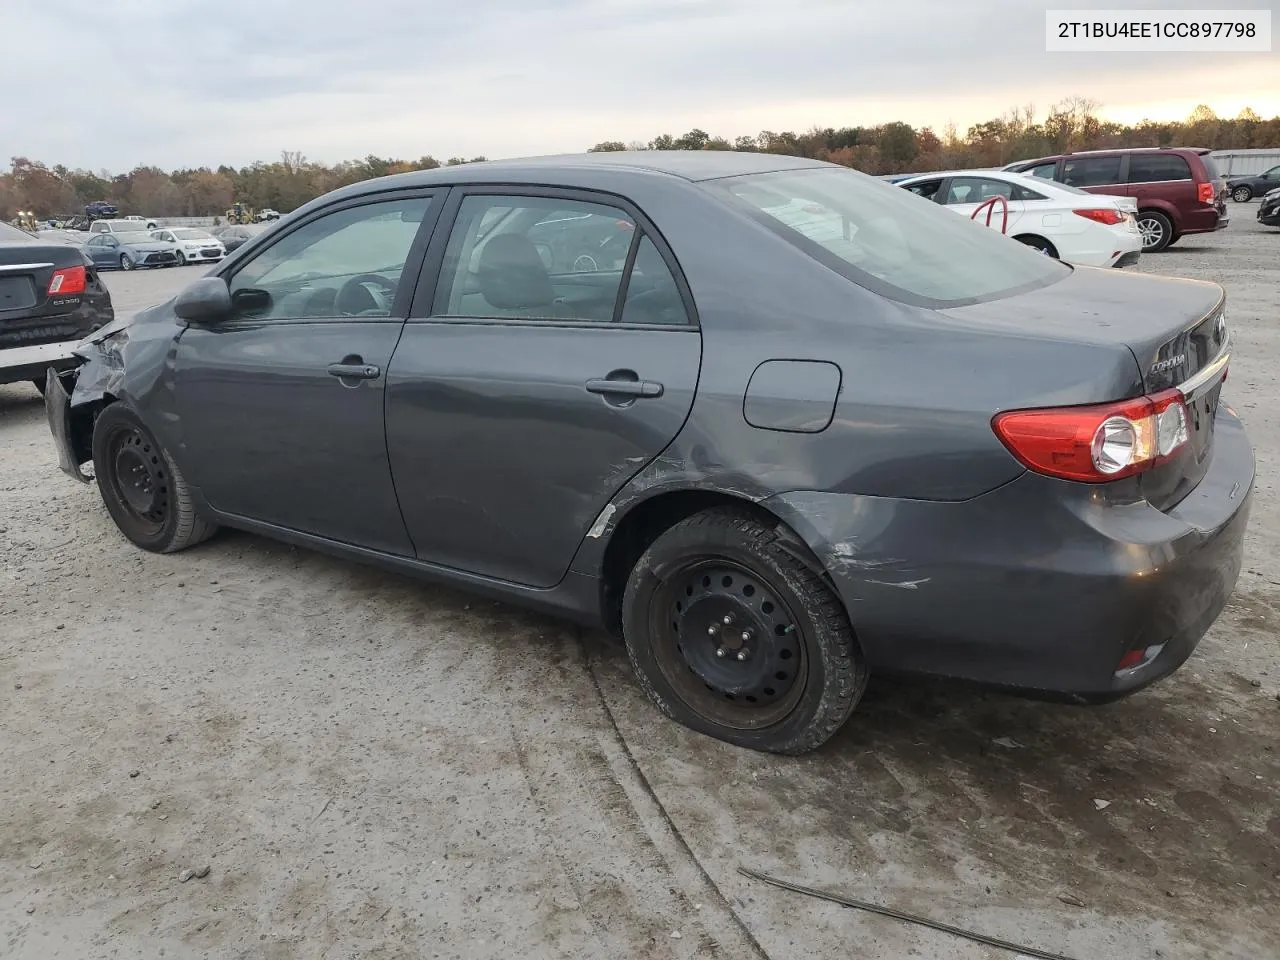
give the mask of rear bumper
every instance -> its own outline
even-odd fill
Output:
[[[72,353],[80,340],[58,342],[0,349],[0,383],[14,383],[37,379],[43,382],[47,369],[64,369],[74,366],[77,362]]]
[[[1178,228],[1178,233],[1182,235],[1210,232],[1226,229],[1230,222],[1230,215],[1224,208],[1221,212],[1215,207],[1205,207],[1185,213],[1182,217],[1182,222]]]
[[[1222,610],[1238,578],[1254,480],[1254,454],[1240,421],[1223,407],[1219,409],[1212,466],[1195,490],[1167,514],[1144,503],[1111,504],[1094,489],[1029,473],[985,495],[965,502],[906,501],[806,492],[778,495],[765,502],[808,542],[832,576],[873,670],[937,674],[1085,701],[1112,700],[1152,683],[1180,667]],[[1118,670],[1122,657],[1135,648],[1148,651],[1147,659],[1129,670]]]

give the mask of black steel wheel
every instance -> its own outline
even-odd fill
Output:
[[[843,606],[824,578],[779,545],[776,526],[742,510],[720,508],[693,515],[662,534],[643,555],[628,580],[623,603],[624,636],[636,671],[647,694],[664,713],[686,726],[730,743],[765,751],[793,754],[813,750],[832,736],[847,719],[864,689],[868,673]]]
[[[210,537],[217,527],[197,515],[186,483],[176,465],[138,417],[120,403],[112,403],[102,410],[95,423],[92,442],[94,468],[104,505],[121,532],[136,545],[152,552],[175,552]]]

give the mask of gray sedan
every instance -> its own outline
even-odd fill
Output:
[[[319,198],[241,248],[174,299],[113,324],[83,342],[78,369],[49,376],[45,402],[62,469],[83,481],[90,461],[105,507],[125,536],[146,551],[176,552],[233,526],[602,626],[624,638],[642,687],[662,712],[700,732],[751,748],[794,754],[818,747],[845,723],[873,672],[933,673],[1094,702],[1121,697],[1175,671],[1221,611],[1237,579],[1254,478],[1254,455],[1238,416],[1220,400],[1231,344],[1220,286],[1067,266],[903,190],[840,167],[784,156],[711,152],[638,152],[474,164],[366,181]]]

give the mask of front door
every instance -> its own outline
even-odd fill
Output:
[[[419,192],[373,202],[354,202],[313,215],[226,274],[236,314],[211,326],[190,326],[178,340],[175,370],[177,404],[194,482],[213,507],[228,514],[398,555],[413,555],[392,485],[384,434],[384,398],[388,367],[400,335],[433,220],[432,198]]]
[[[666,448],[682,426],[693,402],[702,344],[691,302],[673,257],[635,210],[614,199],[552,191],[516,196],[476,189],[450,202],[457,211],[447,242],[442,228],[428,262],[444,261],[434,293],[425,281],[392,363],[388,388],[387,438],[397,493],[419,559],[531,587],[549,587],[560,581],[596,518],[623,484]]]

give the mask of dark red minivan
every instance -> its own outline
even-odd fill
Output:
[[[1225,229],[1230,219],[1226,211],[1227,188],[1206,148],[1179,147],[1175,148],[1143,148],[1079,152],[1007,164],[1004,169],[1067,184],[1093,193],[1136,197],[1139,206],[1138,223],[1143,239],[1143,252],[1160,251],[1185,235]]]

